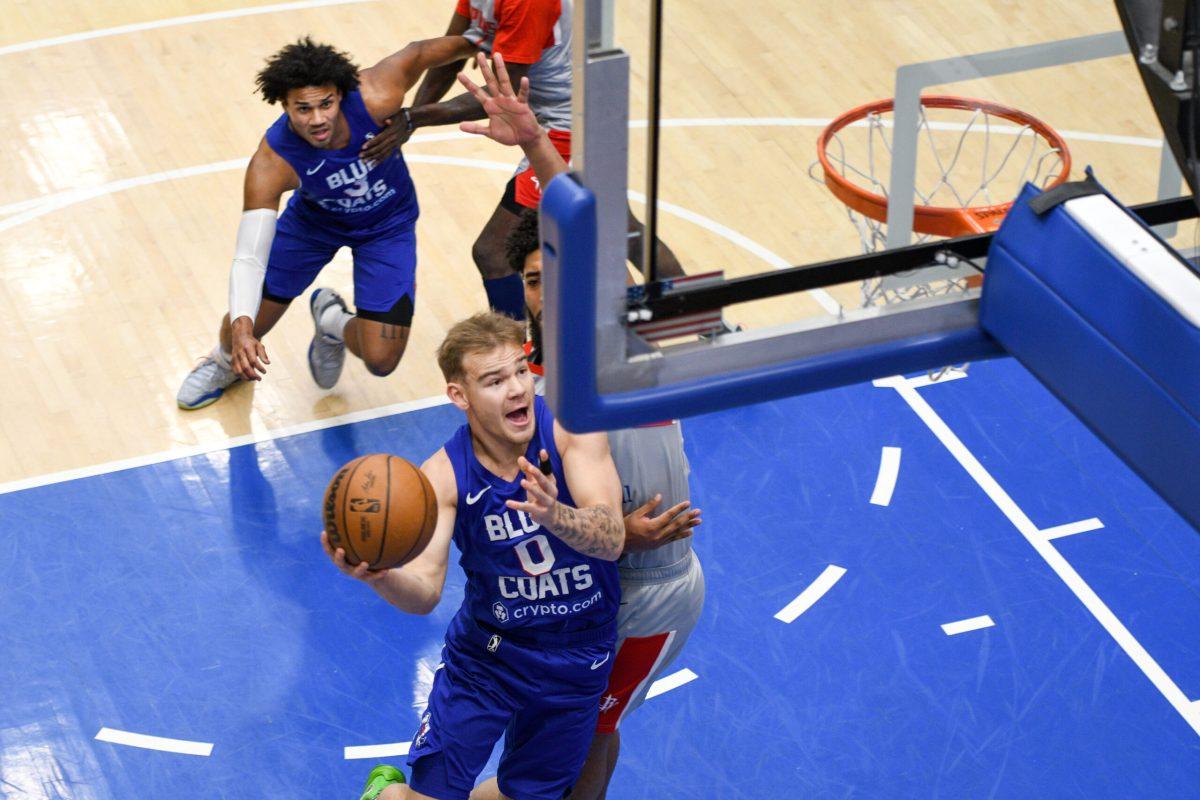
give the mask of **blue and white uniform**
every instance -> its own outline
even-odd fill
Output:
[[[526,515],[506,507],[507,499],[526,500],[519,473],[510,481],[488,471],[475,456],[469,425],[463,425],[444,446],[455,473],[458,497],[453,537],[468,581],[463,603],[448,629],[442,667],[436,672],[427,710],[409,753],[414,790],[442,800],[466,800],[500,735],[506,740],[497,775],[500,791],[519,800],[559,800],[574,781],[585,758],[597,720],[599,704],[612,665],[619,600],[619,581],[615,563],[582,555]],[[561,502],[574,506],[553,435],[554,418],[541,396],[534,399],[535,434],[525,454],[535,464],[541,449],[548,451]]]
[[[419,213],[415,189],[402,155],[396,154],[380,162],[365,161],[358,157],[363,144],[381,130],[367,111],[360,92],[356,88],[343,96],[340,109],[350,129],[349,143],[342,149],[323,149],[312,146],[292,130],[285,113],[265,132],[268,145],[292,167],[301,181],[278,220],[263,287],[266,295],[286,300],[300,295],[341,247],[351,247],[354,259],[355,304],[360,310],[387,312],[406,295],[410,304],[415,300],[416,239],[415,226]]]

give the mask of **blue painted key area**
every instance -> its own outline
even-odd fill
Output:
[[[695,540],[709,583],[705,617],[672,671],[688,668],[699,678],[650,700],[623,723],[621,757],[609,798],[1194,798],[1200,795],[1200,736],[894,389],[861,385],[685,420],[695,499],[705,516]],[[114,800],[182,796],[209,798],[356,798],[373,760],[345,760],[343,748],[411,740],[447,623],[461,598],[461,574],[453,564],[444,602],[430,617],[407,617],[334,569],[318,543],[321,492],[337,466],[362,453],[388,451],[419,463],[461,423],[456,408],[440,407],[0,496],[0,796]],[[920,388],[919,393],[1039,530],[1097,517],[1104,527],[1053,540],[1052,547],[1106,606],[1200,713],[1200,534],[1187,525],[1013,360],[972,364],[969,377]],[[211,756],[180,755],[94,740],[101,727],[213,744]],[[831,564],[847,573],[790,625],[773,618]],[[889,506],[870,504],[883,446],[902,448],[898,481]],[[941,625],[984,615],[994,626],[948,637]]]

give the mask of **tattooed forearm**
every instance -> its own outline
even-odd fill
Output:
[[[622,518],[608,506],[599,505],[578,509],[556,502],[550,527],[553,533],[578,552],[585,555],[608,560],[615,560],[620,556],[624,543],[624,527]]]

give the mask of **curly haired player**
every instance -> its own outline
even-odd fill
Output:
[[[347,347],[374,375],[386,376],[396,368],[407,344],[415,298],[417,196],[404,161],[398,154],[377,160],[360,158],[360,148],[381,129],[382,120],[400,111],[406,93],[428,68],[463,58],[475,48],[463,36],[446,36],[412,43],[361,72],[345,53],[305,37],[272,55],[256,78],[259,91],[268,104],[280,103],[284,112],[266,132],[246,169],[242,215],[229,282],[229,313],[221,322],[218,345],[185,379],[176,397],[180,409],[198,409],[215,401],[237,380],[260,380],[270,362],[261,340],[342,246],[353,250],[356,314],[349,311],[343,299],[331,289],[317,289],[309,299],[315,330],[308,356],[310,371],[318,386],[331,389],[340,377]],[[283,213],[276,217],[284,192],[295,190]]]

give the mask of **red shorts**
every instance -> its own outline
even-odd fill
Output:
[[[515,175],[515,200],[519,205],[529,208],[537,208],[541,198],[541,188],[531,166]],[[570,131],[550,130],[548,134],[551,142],[565,161],[570,162],[571,154],[571,136]]]
[[[622,643],[616,655],[606,691],[601,698],[600,713],[596,729],[596,733],[611,733],[615,731],[633,699],[644,697],[646,685],[656,673],[662,660],[670,651],[670,645],[676,634],[672,631],[646,637],[628,637]]]

